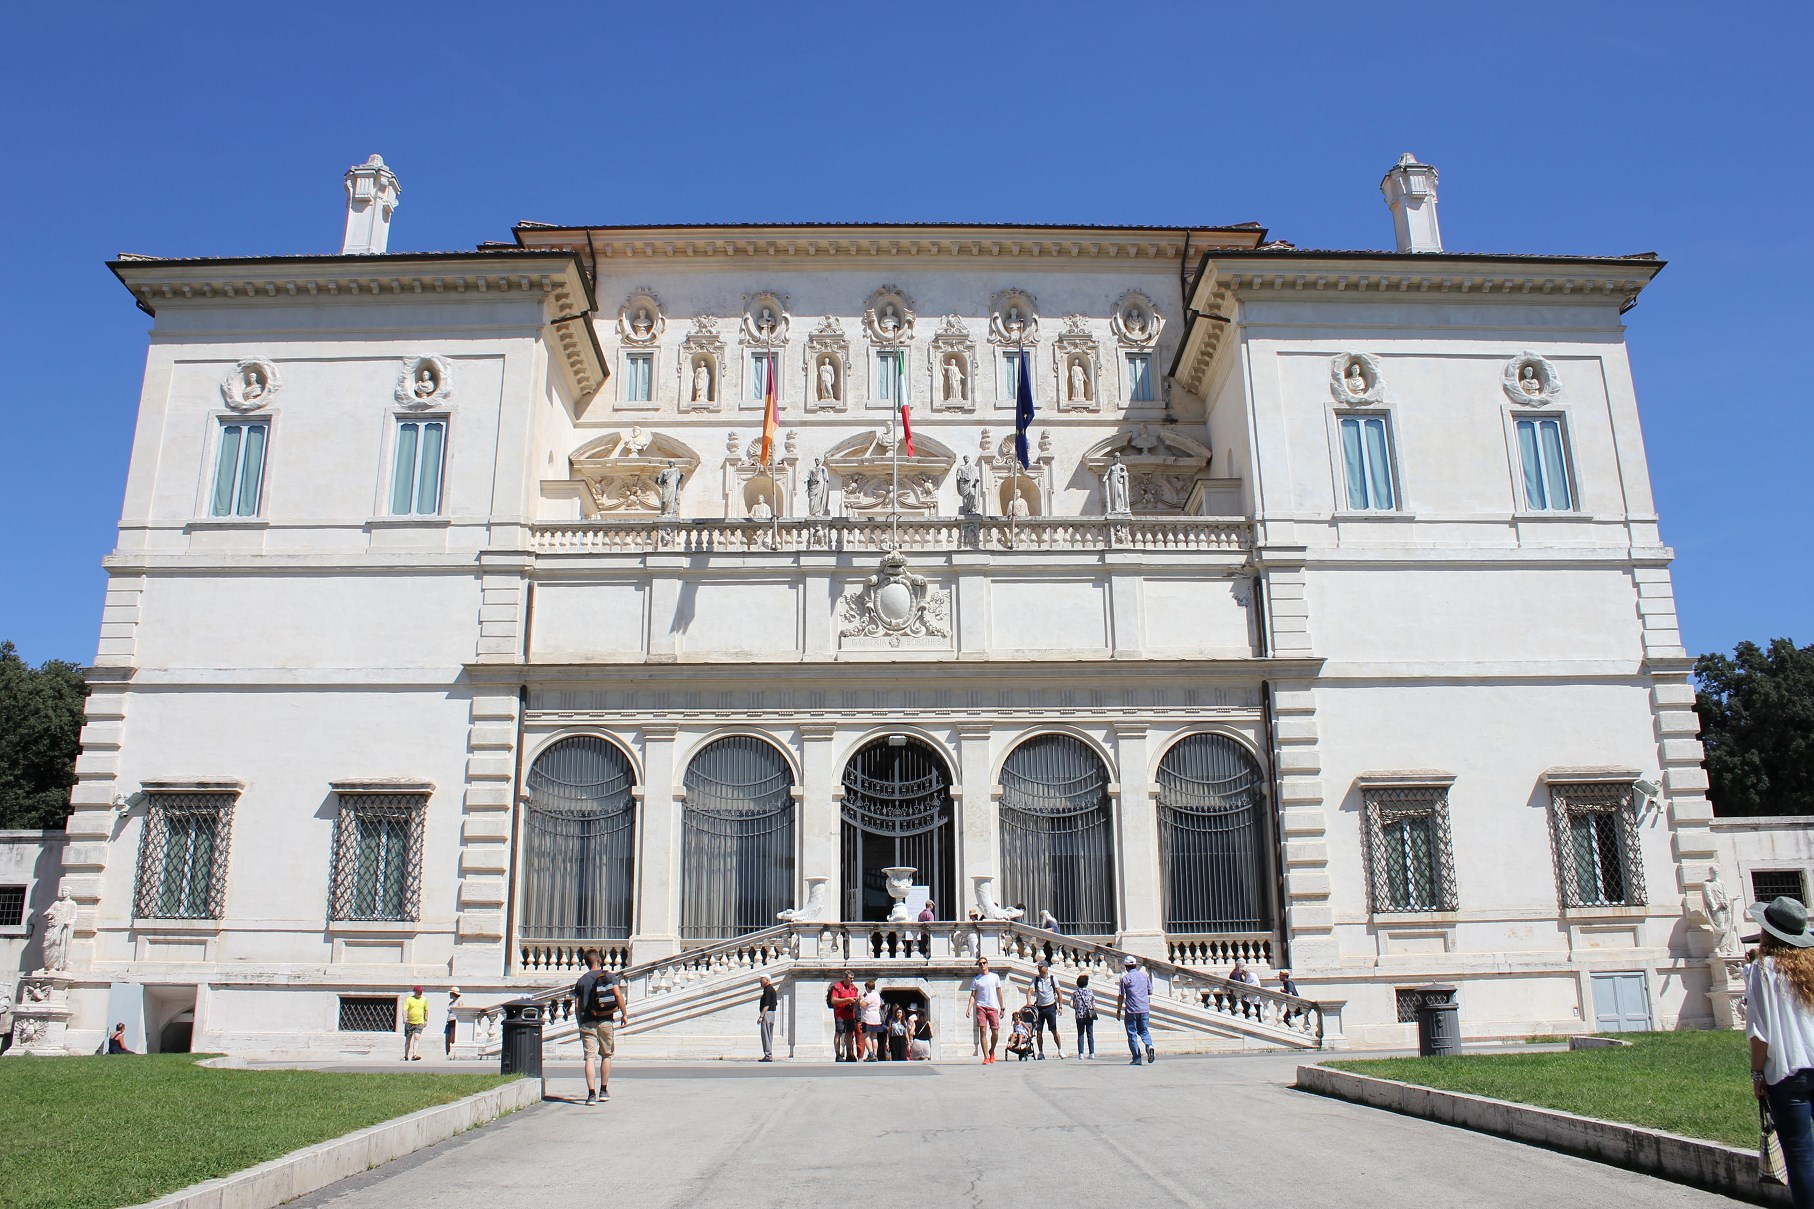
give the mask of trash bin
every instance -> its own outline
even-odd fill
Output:
[[[1453,986],[1429,986],[1418,988],[1419,1001],[1416,1010],[1420,1056],[1449,1056],[1459,1053],[1461,1047],[1458,1015],[1459,1007],[1456,997],[1457,988]]]
[[[542,1050],[543,1005],[533,1000],[523,999],[504,1004],[501,1040],[500,1071],[507,1076],[513,1074],[539,1078],[543,1075]]]

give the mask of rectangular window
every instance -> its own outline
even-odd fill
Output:
[[[1778,897],[1791,897],[1806,904],[1807,900],[1804,873],[1798,870],[1758,870],[1751,873],[1753,901],[1768,903]],[[0,887],[0,894],[4,894],[4,889]]]
[[[1446,785],[1362,785],[1366,812],[1373,909],[1375,913],[1458,910],[1458,899],[1447,810]]]
[[[748,398],[750,402],[761,403],[766,401],[769,375],[774,365],[773,355],[769,353],[750,353],[748,378],[749,386]]]
[[[1566,436],[1560,417],[1537,417],[1517,420],[1516,424],[1526,508],[1540,511],[1569,511],[1573,509],[1570,491]]]
[[[221,429],[210,514],[217,517],[251,517],[259,514],[269,424],[265,421],[249,422],[223,422]]]
[[[446,420],[408,420],[398,422],[391,502],[392,515],[436,515],[440,510]]]
[[[1020,369],[1023,360],[1028,354],[1023,350],[1006,350],[1001,353],[1002,379],[1002,398],[1011,403],[1017,398]]]
[[[136,918],[217,919],[221,917],[235,794],[215,792],[151,793],[140,841],[135,898]]]
[[[24,885],[0,885],[0,927],[17,927],[23,925],[27,890]]]
[[[1348,509],[1356,511],[1389,511],[1395,509],[1390,436],[1386,417],[1378,415],[1341,417],[1339,422]]]
[[[372,920],[413,921],[419,917],[419,889],[426,796],[419,794],[342,793],[338,797],[339,809],[332,879],[331,917],[336,920]]]
[[[625,358],[625,401],[646,402],[652,399],[653,353],[628,353]]]
[[[1627,782],[1552,784],[1552,826],[1564,906],[1640,906],[1647,902],[1641,865],[1633,787]]]
[[[877,352],[877,400],[898,406],[907,400],[905,374],[905,352],[900,350]]]
[[[1125,358],[1126,364],[1129,402],[1155,402],[1151,371],[1151,355],[1147,353],[1126,353]]]
[[[340,996],[338,1003],[338,1030],[350,1032],[372,1032],[389,1033],[397,1031],[399,1018],[398,1001],[394,997]]]

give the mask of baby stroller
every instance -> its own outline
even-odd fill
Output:
[[[1009,1053],[1014,1054],[1019,1061],[1027,1061],[1032,1056],[1034,1049],[1030,1012],[1023,1010],[1015,1014],[1013,1028],[1006,1047]]]

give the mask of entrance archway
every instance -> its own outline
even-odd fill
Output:
[[[953,807],[950,770],[933,748],[909,736],[887,736],[867,744],[851,757],[842,776],[842,912],[844,920],[884,921],[892,902],[885,889],[884,868],[910,866],[916,869],[915,881],[927,885],[940,919],[951,919],[956,906]]]

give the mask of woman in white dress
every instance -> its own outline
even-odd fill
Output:
[[[1796,899],[1784,896],[1751,907],[1750,914],[1762,927],[1757,958],[1745,968],[1746,1000],[1753,1090],[1759,1099],[1767,1100],[1783,1152],[1793,1204],[1799,1209],[1814,1209],[1814,1138],[1811,1134],[1810,1100],[1814,1095],[1814,936],[1808,932],[1808,908]]]

